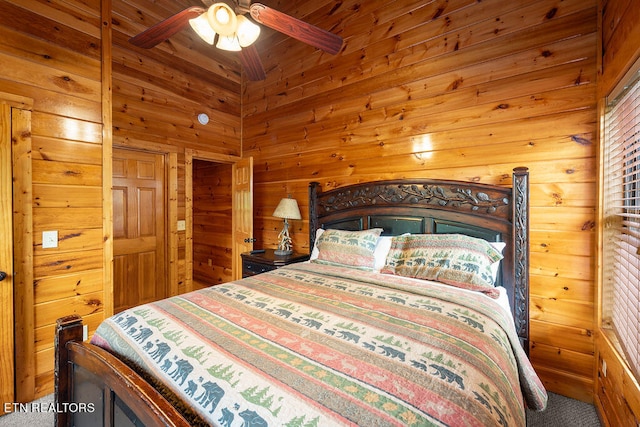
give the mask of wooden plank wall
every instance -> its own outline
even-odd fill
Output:
[[[183,152],[185,147],[228,155],[240,155],[240,71],[237,56],[211,47],[198,38],[189,27],[152,49],[137,48],[128,42],[129,38],[156,23],[192,5],[192,1],[152,0],[138,0],[133,7],[130,2],[113,1],[113,19],[115,23],[113,33],[113,109],[114,145],[131,146],[136,148],[163,149],[168,146],[179,152]],[[206,113],[210,118],[208,125],[201,125],[197,120],[198,113]]]
[[[211,47],[198,38],[189,26],[168,40],[151,49],[139,49],[128,42],[129,38],[156,23],[192,5],[193,1],[181,0],[139,0],[135,2],[113,1],[113,145],[165,153],[174,153],[176,157],[176,181],[168,183],[175,191],[176,200],[169,200],[176,205],[169,208],[177,211],[169,216],[171,220],[186,220],[185,181],[185,149],[191,149],[212,155],[229,156],[240,156],[240,96],[241,86],[240,67],[237,56]],[[170,223],[170,231],[177,235],[172,237],[178,247],[172,249],[178,258],[169,262],[177,265],[176,290],[185,291],[186,273],[186,240],[184,231],[176,231]],[[210,119],[208,124],[202,125],[196,120],[199,113],[206,113]]]
[[[598,82],[598,96],[600,111],[604,111],[605,99],[620,82],[635,62],[640,59],[640,47],[637,42],[640,38],[640,9],[636,0],[599,0],[601,52],[601,77]],[[596,384],[595,404],[603,418],[604,426],[637,426],[640,422],[640,384],[619,352],[616,341],[611,331],[603,330],[598,327],[596,338]],[[599,231],[603,227],[604,219],[599,224]]]
[[[232,280],[232,236],[231,232],[232,202],[232,165],[204,161],[195,159],[193,163],[193,274],[194,284],[208,285],[228,282]]]
[[[193,2],[167,0],[127,2],[122,0],[42,1],[0,0],[0,91],[32,99],[33,186],[27,190],[33,193],[33,241],[35,287],[19,291],[31,321],[21,324],[18,364],[18,400],[27,401],[53,391],[53,325],[57,317],[73,313],[85,316],[91,333],[104,316],[104,294],[110,292],[110,286],[103,288],[103,282],[110,279],[106,250],[109,239],[103,232],[103,215],[109,217],[109,203],[103,206],[103,194],[112,185],[102,175],[111,168],[103,162],[103,154],[112,141],[103,141],[103,135],[113,136],[113,144],[167,154],[171,232],[169,236],[174,288],[183,291],[187,272],[185,265],[187,243],[184,232],[176,232],[175,222],[186,217],[185,149],[195,149],[204,156],[231,159],[240,155],[240,66],[236,55],[226,54],[203,43],[189,29],[151,50],[138,49],[128,43],[128,38],[188,6]],[[58,249],[41,249],[42,231],[59,230],[60,242]],[[112,29],[113,45],[101,46],[102,27]],[[211,117],[208,126],[200,125],[195,118],[202,111]],[[103,120],[113,118],[113,128],[103,129]],[[106,113],[102,111],[103,104],[114,109]],[[110,67],[101,63],[102,58],[109,62]]]
[[[264,82],[248,82],[243,89],[243,156],[254,156],[254,226],[259,246],[274,247],[281,222],[270,216],[279,199],[291,193],[300,203],[303,218],[308,218],[307,183],[316,180],[326,189],[366,180],[411,177],[450,178],[508,185],[513,167],[528,166],[531,174],[531,359],[548,390],[592,402],[594,382],[594,275],[596,184],[596,94],[597,0],[442,0],[405,2],[304,0],[294,2],[271,1],[267,4],[342,35],[346,39],[341,53],[333,57],[289,38],[264,31],[257,45],[268,74]],[[292,222],[292,237],[296,250],[308,250],[308,223],[304,220]]]
[[[24,189],[32,199],[33,217],[28,225],[33,234],[33,286],[16,289],[17,300],[24,304],[24,316],[16,320],[20,329],[17,335],[17,400],[26,400],[51,391],[53,386],[53,331],[56,318],[63,314],[78,313],[86,318],[91,329],[102,319],[103,295],[102,130],[101,31],[100,1],[30,2],[0,0],[0,91],[23,96],[33,100],[33,112],[31,116],[31,162],[24,166],[32,171],[32,186]],[[58,230],[58,248],[42,249],[42,231]]]

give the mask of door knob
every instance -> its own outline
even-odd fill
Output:
[[[7,273],[3,271],[0,271],[0,281],[2,281],[7,277]]]

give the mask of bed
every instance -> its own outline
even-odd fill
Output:
[[[511,187],[442,180],[399,180],[362,183],[324,192],[318,183],[309,184],[309,230],[311,261],[129,309],[102,322],[90,342],[82,342],[82,320],[77,316],[62,317],[57,322],[55,387],[58,425],[218,425],[222,426],[455,425],[525,425],[525,406],[539,411],[546,406],[546,393],[528,359],[528,169],[515,168]]]

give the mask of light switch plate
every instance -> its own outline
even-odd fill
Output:
[[[184,231],[186,228],[186,221],[184,220],[178,220],[177,223],[177,231]]]
[[[58,246],[58,231],[43,231],[42,236],[42,248],[46,249],[47,248],[57,248]]]

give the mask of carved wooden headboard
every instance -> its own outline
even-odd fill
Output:
[[[501,241],[506,243],[498,284],[506,288],[514,317],[517,333],[526,352],[529,346],[529,254],[528,231],[528,169],[524,167],[515,168],[512,178],[512,188],[471,182],[427,179],[379,181],[355,184],[323,192],[319,183],[313,182],[309,185],[310,235],[310,248],[314,246],[317,228],[330,229],[359,230],[373,228],[383,228],[383,235],[397,235],[405,233],[458,233],[482,238],[489,241]]]

